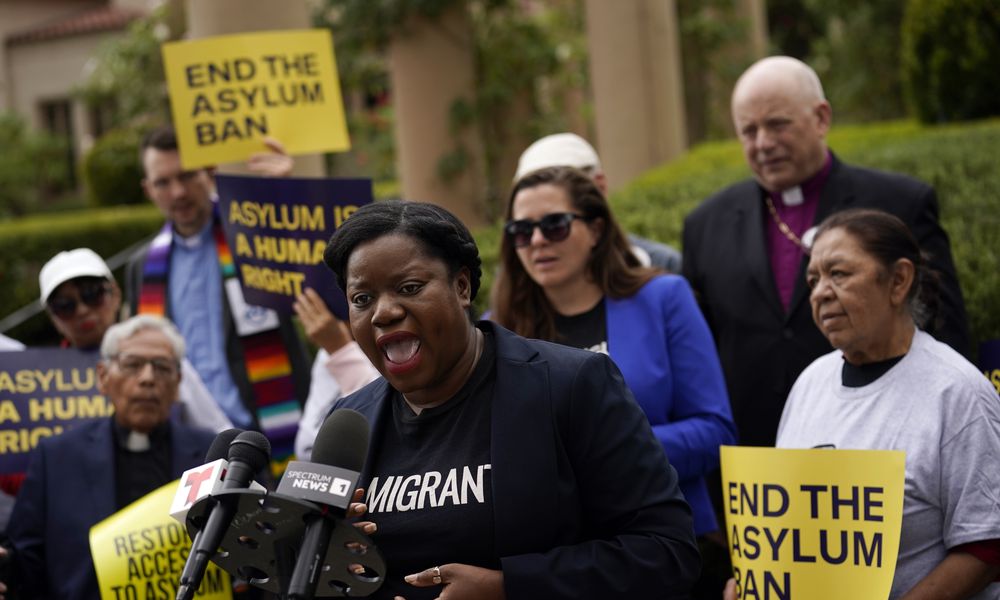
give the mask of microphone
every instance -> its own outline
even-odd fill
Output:
[[[338,409],[329,415],[319,429],[312,452],[312,462],[294,462],[289,465],[277,491],[300,498],[315,501],[321,505],[322,513],[308,520],[303,538],[289,584],[287,597],[292,600],[311,600],[314,596],[333,531],[337,525],[335,517],[345,518],[366,458],[369,440],[369,423],[361,413],[348,409]]]
[[[170,515],[183,525],[186,521],[187,514],[191,507],[200,499],[213,494],[220,490],[225,473],[228,467],[228,463],[226,459],[230,445],[243,430],[234,428],[219,433],[213,441],[206,454],[205,464],[186,470],[182,475],[170,509]]]
[[[232,428],[221,432],[216,436],[206,453],[205,462],[211,462],[218,459],[228,458],[229,447],[238,435],[245,431],[238,428]]]
[[[204,575],[209,559],[214,556],[225,533],[232,521],[237,507],[237,498],[230,496],[218,498],[209,512],[203,528],[195,534],[191,550],[182,572],[176,600],[191,600]],[[228,447],[228,467],[222,483],[222,490],[245,489],[249,487],[254,474],[268,464],[271,450],[269,441],[263,434],[253,431],[245,431],[236,435]]]

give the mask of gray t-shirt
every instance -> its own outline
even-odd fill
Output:
[[[1000,401],[994,388],[972,364],[946,345],[917,330],[907,355],[880,378],[864,387],[850,388],[841,385],[842,353],[838,350],[817,359],[799,376],[790,393],[780,422],[776,446],[787,448],[807,448],[830,445],[842,449],[892,449],[906,452],[904,507],[899,554],[890,599],[905,594],[945,558],[948,549],[965,543],[1000,538]],[[1000,600],[1000,584],[993,584],[972,598]]]

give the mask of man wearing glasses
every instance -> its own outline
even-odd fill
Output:
[[[84,422],[63,434],[43,439],[33,452],[27,475],[17,500],[7,532],[11,557],[11,582],[21,598],[96,598],[100,596],[88,541],[90,527],[152,491],[179,477],[185,470],[198,465],[212,441],[212,432],[171,422],[169,414],[178,394],[185,344],[176,328],[162,317],[138,316],[108,328],[101,344],[101,358],[97,368],[99,389],[115,407],[113,416]]]
[[[176,136],[173,128],[160,128],[148,133],[142,144],[140,154],[145,176],[141,183],[148,198],[160,209],[167,221],[160,234],[130,260],[125,287],[133,313],[162,315],[174,321],[188,344],[188,357],[223,411],[237,427],[263,429],[277,449],[283,447],[272,435],[286,435],[288,421],[298,422],[298,411],[309,390],[309,367],[304,347],[290,319],[263,308],[245,304],[217,211],[213,172],[210,168],[186,170],[182,167]],[[269,146],[272,152],[257,155],[247,164],[252,171],[264,175],[289,175],[292,160],[275,141]],[[260,419],[257,412],[267,406],[267,419]]]

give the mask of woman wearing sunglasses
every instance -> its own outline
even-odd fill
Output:
[[[601,192],[585,173],[568,167],[541,169],[518,180],[511,194],[501,252],[502,268],[494,288],[493,320],[519,334],[609,354],[620,370],[679,475],[683,493],[692,507],[696,535],[700,536],[718,530],[704,476],[718,466],[719,445],[735,443],[736,434],[714,342],[685,279],[640,266]]]
[[[74,250],[61,252],[48,261],[39,272],[41,299],[54,326],[63,337],[62,346],[94,353],[95,365],[99,347],[106,331],[117,321],[122,301],[121,291],[106,263],[93,251],[87,248],[79,248]],[[182,363],[182,376],[179,391],[179,419],[186,424],[206,428],[218,432],[232,427],[232,424],[219,407],[191,364],[185,359]]]

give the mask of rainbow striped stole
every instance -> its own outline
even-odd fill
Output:
[[[246,372],[253,392],[254,412],[262,431],[272,444],[271,470],[279,478],[289,460],[294,459],[294,442],[301,414],[301,405],[295,395],[291,364],[279,327],[239,336]],[[151,243],[144,265],[137,313],[167,316],[167,287],[173,235],[171,223],[167,222]],[[225,281],[236,278],[236,268],[221,225],[217,204],[214,211],[212,232],[223,280],[223,293],[226,294]]]

